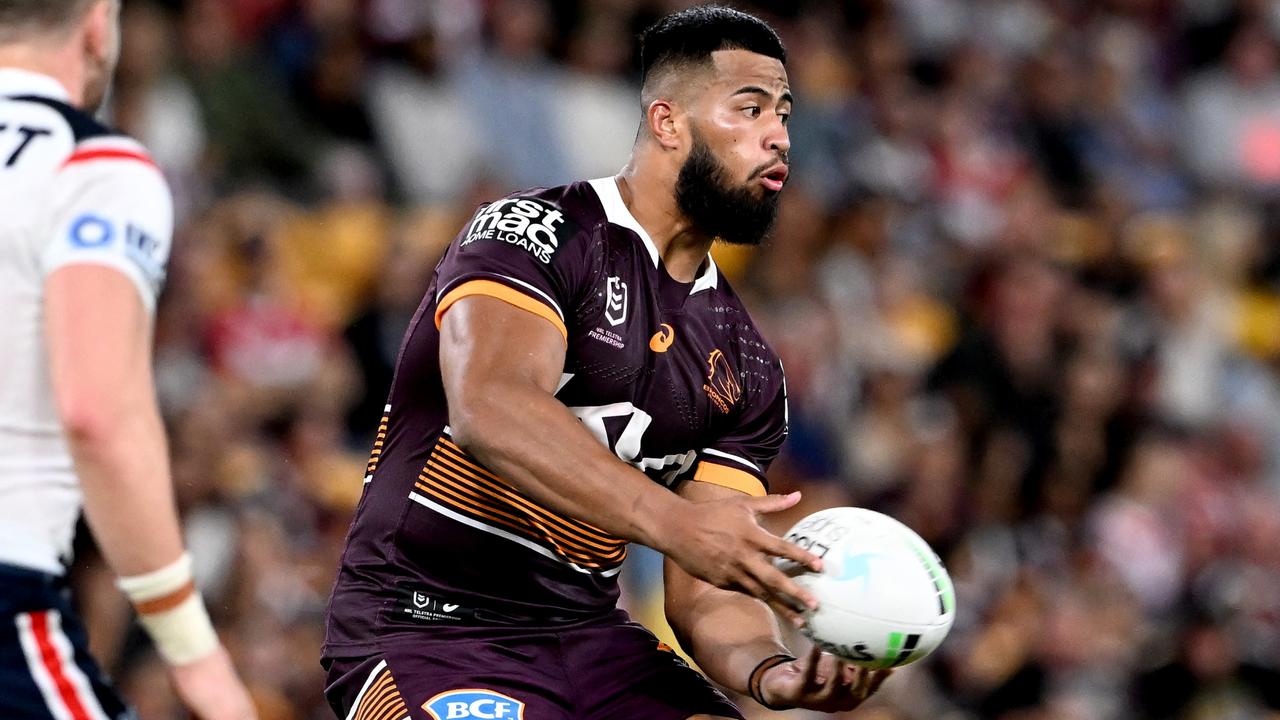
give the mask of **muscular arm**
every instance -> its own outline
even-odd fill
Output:
[[[773,655],[790,653],[783,642],[777,619],[764,602],[740,594],[722,590],[691,576],[669,560],[664,565],[664,585],[666,617],[681,645],[713,681],[746,695],[749,675],[759,662]],[[679,489],[682,496],[693,501],[711,500],[738,492],[701,482],[687,482]]]
[[[83,492],[85,517],[111,569],[121,577],[144,575],[173,564],[185,553],[172,488],[165,434],[155,398],[151,358],[152,322],[133,283],[117,270],[90,264],[73,264],[55,270],[45,282],[45,332],[56,404]],[[199,717],[215,720],[255,720],[251,699],[236,675],[226,650],[217,645],[213,650],[170,667],[170,674],[180,697]],[[181,634],[194,637],[195,629],[188,624]]]
[[[83,489],[86,518],[110,566],[120,576],[140,575],[175,562],[183,551],[170,477],[165,434],[156,403],[151,374],[151,320],[132,282],[116,270],[89,264],[61,267],[47,279],[45,289],[45,325],[56,404]]]
[[[618,459],[588,431],[571,411],[554,397],[565,359],[565,339],[553,325],[505,302],[485,296],[471,296],[456,302],[442,318],[440,361],[454,440],[495,472],[551,508],[594,525],[623,538],[661,549],[661,519],[679,515],[685,502]]]
[[[801,602],[815,603],[810,594],[773,567],[767,556],[787,557],[807,566],[817,566],[817,557],[762,530],[756,521],[757,514],[791,507],[799,496],[753,498],[740,494],[696,507],[612,455],[554,395],[564,366],[565,340],[558,328],[536,315],[492,297],[473,294],[452,304],[441,320],[440,363],[454,441],[495,472],[548,507],[591,524],[614,535],[658,549],[691,574],[721,587],[745,592],[783,607]]]

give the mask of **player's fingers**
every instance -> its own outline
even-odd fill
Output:
[[[872,684],[875,678],[875,672],[864,668],[860,673],[856,681],[851,690],[853,696],[859,700],[865,700],[872,693]]]
[[[761,548],[767,555],[791,561],[817,573],[822,570],[822,559],[795,544],[761,530]]]
[[[747,502],[751,510],[757,514],[766,514],[781,511],[792,507],[800,501],[801,494],[798,490],[785,495],[772,494],[756,498],[748,498]]]
[[[773,597],[786,604],[799,612],[817,608],[818,604],[817,598],[809,591],[805,589],[785,574],[766,561],[761,560],[757,563],[753,563],[751,569],[757,581],[769,589]]]
[[[818,668],[815,678],[815,685],[814,689],[816,697],[821,700],[825,700],[829,698],[834,687],[836,679],[839,673],[839,662],[833,654],[822,652],[819,657]]]
[[[806,621],[803,615],[790,607],[787,603],[782,602],[775,597],[765,600],[766,604],[783,620],[797,629],[803,628]]]
[[[773,599],[773,594],[770,589],[758,582],[754,576],[744,569],[731,583],[731,588],[750,596],[768,603]]]
[[[818,686],[817,680],[819,672],[820,661],[823,654],[820,648],[816,645],[814,645],[805,660],[801,687],[803,692],[810,692]]]
[[[858,678],[859,674],[859,668],[851,663],[841,662],[839,668],[835,682],[838,686],[837,690],[846,691],[851,688]]]
[[[869,694],[874,694],[889,676],[893,673],[893,669],[885,669],[887,670],[869,671],[872,676],[869,692]]]

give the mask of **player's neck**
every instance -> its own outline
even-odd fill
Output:
[[[83,62],[77,62],[78,58],[73,58],[70,48],[51,47],[35,42],[0,45],[0,68],[19,69],[48,76],[59,82],[67,92],[71,104],[79,108],[83,102],[84,73]]]
[[[696,279],[698,271],[707,258],[714,238],[697,231],[679,207],[672,190],[672,181],[662,179],[658,173],[642,172],[634,160],[616,178],[624,204],[631,213],[650,236],[668,273],[677,281],[692,282]]]

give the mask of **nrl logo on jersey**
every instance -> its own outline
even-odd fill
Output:
[[[612,276],[607,279],[606,288],[606,304],[604,316],[611,326],[617,326],[626,321],[628,302],[628,285],[618,277]]]
[[[510,198],[493,202],[481,209],[473,220],[464,239],[460,245],[464,247],[478,240],[497,240],[523,248],[544,264],[548,264],[558,249],[566,217],[559,209],[543,201],[532,199]]]

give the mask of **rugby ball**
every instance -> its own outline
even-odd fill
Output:
[[[796,575],[795,580],[818,598],[819,608],[806,612],[803,633],[824,650],[857,665],[872,668],[894,668],[916,662],[937,648],[951,629],[955,615],[955,597],[952,582],[940,559],[928,544],[906,525],[884,514],[861,508],[841,507],[822,510],[799,521],[784,537],[823,559],[822,572],[805,571],[789,561],[779,561],[780,568]]]

